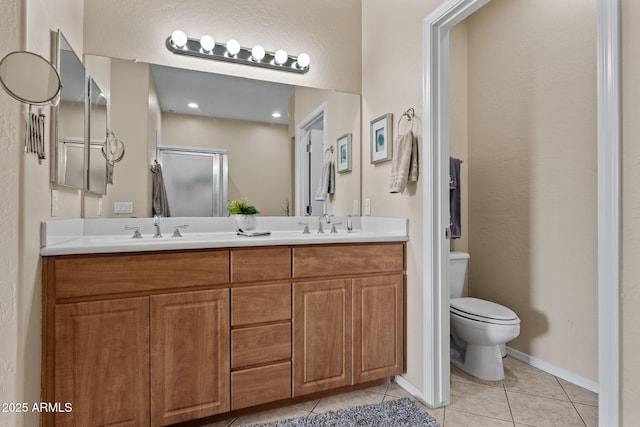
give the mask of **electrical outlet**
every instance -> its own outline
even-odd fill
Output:
[[[354,215],[358,215],[360,214],[359,207],[359,203],[358,199],[354,199],[353,202],[353,207],[352,214]]]
[[[365,198],[364,209],[364,214],[368,216],[372,215],[371,214],[371,199],[367,198],[366,200]]]
[[[51,193],[51,216],[55,218],[58,214],[59,196],[59,191],[54,189]]]
[[[117,214],[132,214],[133,212],[133,202],[114,202],[114,213]]]

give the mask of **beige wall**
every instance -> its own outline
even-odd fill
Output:
[[[283,206],[286,200],[291,201],[293,180],[290,169],[282,166],[290,164],[292,155],[287,126],[283,125],[165,113],[162,119],[162,145],[228,150],[228,200],[245,199],[258,208],[262,215],[283,215]]]
[[[85,49],[87,53],[151,63],[265,80],[297,85],[359,93],[361,56],[360,0],[271,0],[267,2],[215,0],[193,0],[182,2],[171,0],[138,0],[134,2],[127,0],[85,0]],[[282,72],[256,67],[249,67],[218,61],[209,61],[171,54],[165,47],[165,40],[175,29],[182,29],[190,37],[197,38],[207,33],[223,43],[232,38],[237,39],[241,45],[249,47],[260,43],[268,51],[283,49],[292,55],[308,52],[311,59],[310,71],[303,75]]]
[[[360,97],[353,94],[307,88],[296,87],[294,93],[293,129],[289,129],[295,133],[296,126],[306,119],[318,108],[322,105],[326,105],[327,123],[327,129],[324,130],[326,143],[325,150],[332,146],[334,150],[333,160],[336,167],[335,194],[329,197],[327,203],[327,213],[331,215],[348,215],[353,214],[353,208],[354,200],[360,201],[360,169],[361,150],[360,143],[361,139],[360,124]],[[352,172],[337,173],[337,139],[348,133],[352,133]]]
[[[124,158],[119,162],[115,164],[114,170],[113,185],[108,186],[107,195],[103,197],[103,215],[119,217],[151,217],[151,201],[150,197],[151,179],[149,155],[149,138],[155,138],[155,134],[150,136],[151,122],[157,123],[150,114],[149,105],[149,98],[153,91],[152,79],[149,65],[131,61],[111,60],[110,103],[110,126],[116,137],[125,143],[126,150]],[[114,202],[134,202],[134,214],[114,214]]]
[[[386,113],[394,113],[394,130],[401,114],[412,106],[416,111],[415,134],[421,136],[422,110],[422,20],[441,2],[437,0],[406,0],[399,6],[384,0],[367,0],[362,2],[362,124],[362,200],[371,199],[371,214],[377,216],[407,217],[410,221],[409,234],[410,240],[407,247],[407,378],[417,389],[422,389],[422,323],[423,319],[422,306],[422,217],[423,213],[422,186],[426,184],[427,172],[422,161],[424,148],[421,147],[420,160],[421,168],[419,182],[409,184],[403,194],[389,194],[390,162],[370,165],[370,121]]]
[[[468,41],[468,28],[467,19],[453,28],[450,33],[450,89],[451,93],[450,108],[450,155],[463,161],[460,172],[461,214],[461,238],[450,240],[450,250],[469,252],[469,205],[468,200],[469,188],[468,183],[469,175],[468,148],[469,140],[468,109],[469,105],[468,98],[469,62]]]
[[[0,179],[3,184],[0,188],[0,263],[2,270],[0,277],[0,352],[0,402],[22,401],[22,393],[25,374],[25,368],[19,359],[21,338],[18,320],[23,312],[22,303],[18,298],[20,279],[20,226],[22,222],[20,205],[21,161],[24,151],[21,144],[24,124],[22,117],[24,108],[4,91],[0,89],[0,157]],[[24,47],[21,2],[17,0],[1,0],[0,5],[3,12],[0,16],[0,52],[10,52]],[[9,413],[0,413],[0,425],[18,425],[18,415]],[[31,365],[35,370],[40,365]]]
[[[40,394],[40,365],[41,271],[39,253],[40,242],[39,222],[51,218],[51,194],[49,161],[39,164],[34,155],[25,155],[22,146],[24,139],[24,115],[27,109],[0,90],[0,139],[2,143],[0,159],[0,177],[3,183],[0,190],[0,238],[2,245],[0,260],[2,271],[0,278],[0,341],[0,400],[4,402],[38,402]],[[61,29],[77,52],[82,52],[83,16],[83,5],[81,0],[62,0],[55,2],[36,0],[28,2],[0,0],[0,51],[3,55],[12,50],[26,49],[50,59],[50,29]],[[80,192],[60,190],[60,217],[79,216],[81,208]],[[1,413],[0,424],[15,427],[38,425],[38,413],[20,415]],[[50,157],[48,128],[45,140],[47,158]],[[48,124],[50,119],[50,110],[44,108]]]
[[[469,295],[507,305],[521,318],[521,335],[509,344],[513,348],[597,383],[598,377],[597,316],[596,127],[596,0],[559,2],[553,0],[493,0],[468,20],[469,132],[469,162],[464,165],[469,175]]]
[[[640,38],[640,3],[635,0],[622,0],[622,57],[623,61],[622,74],[623,99],[622,110],[622,185],[623,189],[622,232],[621,341],[621,425],[630,427],[637,425],[640,414],[640,346],[640,335],[637,330],[640,323],[640,262],[640,175],[640,74],[640,53],[637,48],[637,42]]]

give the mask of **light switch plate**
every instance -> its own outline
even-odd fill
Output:
[[[114,213],[117,214],[132,214],[133,212],[133,202],[114,202]]]
[[[371,199],[367,198],[366,200],[365,198],[364,209],[364,214],[370,216],[371,214]]]

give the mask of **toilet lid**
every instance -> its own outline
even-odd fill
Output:
[[[519,319],[515,312],[504,306],[485,300],[468,297],[463,298],[450,299],[450,306],[451,312],[462,316],[481,321],[492,323],[510,324],[519,323]]]

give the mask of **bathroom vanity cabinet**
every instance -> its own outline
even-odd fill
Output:
[[[405,244],[401,243],[379,243],[252,247],[132,253],[51,256],[43,258],[43,330],[42,401],[71,403],[72,412],[42,414],[42,426],[113,425],[162,426],[381,379],[404,371],[404,318]]]
[[[298,247],[293,248],[294,342],[294,378],[293,395],[297,396],[392,376],[403,372],[404,282],[404,244],[387,245],[322,246]]]

